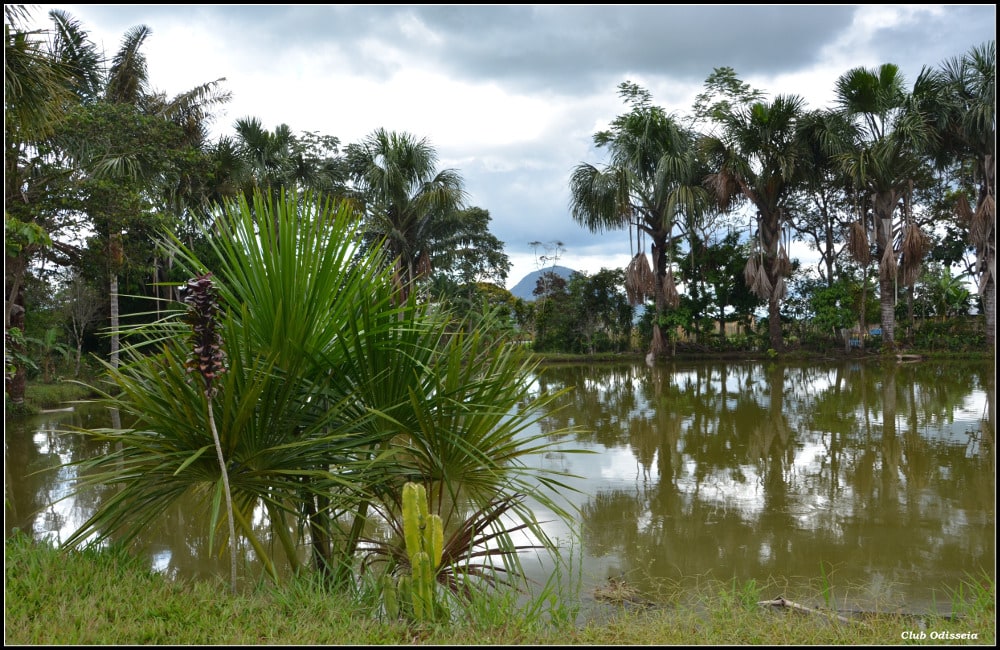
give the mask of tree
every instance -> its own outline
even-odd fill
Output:
[[[225,472],[232,495],[234,527],[276,581],[278,552],[296,572],[311,563],[326,576],[350,576],[366,546],[363,533],[372,519],[379,516],[399,531],[401,488],[410,480],[426,487],[432,513],[441,517],[445,530],[469,535],[452,546],[447,566],[454,571],[484,555],[504,564],[497,569],[516,576],[518,547],[510,533],[523,528],[547,544],[547,536],[519,495],[527,495],[558,516],[568,517],[554,490],[561,488],[559,473],[533,467],[528,458],[546,451],[556,438],[536,431],[539,422],[563,391],[538,393],[532,375],[537,365],[522,346],[512,345],[488,324],[468,335],[449,313],[409,300],[401,306],[380,246],[357,252],[358,223],[350,205],[287,193],[279,199],[257,193],[251,206],[242,196],[219,207],[211,224],[202,226],[213,250],[216,313],[210,346],[225,370],[214,375],[211,392],[192,380],[185,363],[192,351],[183,312],[174,306],[167,318],[140,326],[122,351],[129,363],[107,367],[114,386],[101,401],[134,417],[134,426],[90,431],[114,451],[80,463],[87,478],[79,488],[107,483],[122,486],[114,499],[108,500],[65,542],[68,547],[121,535],[126,542],[190,491],[203,493],[212,529],[221,529],[222,507],[212,507],[214,494],[221,502]],[[186,272],[199,279],[209,270],[202,259],[169,232],[163,242]],[[217,432],[227,472],[210,452]],[[260,510],[272,541],[260,537]],[[478,549],[485,539],[500,549]],[[312,554],[303,562],[303,547]]]
[[[60,145],[71,155],[82,173],[83,211],[89,213],[107,251],[111,326],[111,363],[117,365],[119,350],[119,277],[127,260],[125,244],[150,239],[136,236],[143,221],[165,213],[158,201],[175,188],[183,156],[201,142],[210,107],[229,100],[230,94],[218,90],[223,78],[201,85],[168,100],[164,94],[151,90],[142,46],[152,32],[146,25],[138,25],[127,30],[107,72],[88,69],[83,76],[91,82],[78,87],[83,104],[70,116],[70,125],[59,136]],[[96,66],[102,62],[80,28],[72,21],[62,20],[60,51],[75,52],[74,60]],[[128,230],[133,237],[123,237]]]
[[[418,280],[429,276],[431,269],[431,243],[436,224],[454,210],[463,208],[466,198],[462,180],[457,171],[451,169],[437,170],[437,153],[426,138],[417,140],[412,134],[392,132],[379,128],[359,143],[348,145],[346,152],[347,164],[352,178],[364,201],[364,238],[367,246],[384,240],[390,262],[394,267],[402,302],[414,291]]]
[[[308,132],[296,135],[287,124],[281,124],[272,131],[267,130],[257,117],[244,117],[235,122],[236,139],[231,141],[225,139],[219,143],[220,161],[224,161],[228,154],[226,147],[233,146],[236,159],[227,171],[233,184],[247,197],[252,197],[255,191],[269,192],[278,197],[282,189],[296,189],[301,192],[310,192],[317,196],[324,195],[343,196],[347,194],[346,184],[348,171],[339,150],[339,138]]]
[[[695,137],[661,108],[652,105],[650,93],[632,82],[619,84],[619,93],[631,111],[614,119],[609,130],[594,134],[594,145],[607,148],[611,160],[602,168],[583,162],[573,170],[570,180],[570,208],[573,220],[594,232],[629,229],[630,241],[635,228],[639,250],[626,270],[626,290],[632,304],[639,304],[647,297],[653,297],[657,314],[677,306],[679,300],[673,276],[673,250],[690,223],[697,222],[708,208],[710,196],[701,184],[703,173],[694,144]],[[655,357],[667,350],[659,321],[655,318],[649,352]],[[645,236],[650,237],[652,264],[645,255],[643,241]]]
[[[99,317],[103,306],[98,293],[94,287],[87,283],[83,277],[77,274],[68,283],[62,292],[62,302],[65,320],[65,327],[75,347],[75,357],[74,376],[79,376],[84,338],[91,326]]]
[[[46,31],[28,31],[23,24],[30,16],[30,10],[21,5],[4,5],[5,55],[5,139],[4,195],[5,205],[5,337],[13,363],[5,385],[9,397],[15,405],[23,402],[26,379],[23,340],[25,321],[24,281],[32,262],[53,248],[52,236],[63,225],[53,218],[52,212],[41,207],[52,193],[52,185],[65,171],[48,153],[45,144],[62,121],[66,112],[77,99],[72,89],[79,81],[72,67],[63,63],[44,38]]]
[[[943,62],[936,73],[936,79],[942,86],[939,108],[935,113],[938,136],[937,159],[940,166],[952,162],[960,164],[968,173],[975,188],[975,208],[971,206],[965,194],[960,194],[956,210],[967,228],[969,241],[975,247],[979,292],[982,297],[987,343],[995,350],[996,304],[996,224],[995,201],[996,167],[996,71],[995,40],[972,48],[965,55]]]
[[[752,240],[754,248],[745,269],[747,284],[757,296],[768,301],[769,347],[778,351],[784,349],[780,317],[781,302],[787,293],[786,280],[792,269],[788,253],[793,215],[789,199],[804,175],[802,163],[806,153],[798,131],[798,121],[803,113],[804,99],[793,95],[776,97],[772,102],[758,102],[722,116],[722,132],[719,138],[707,137],[702,141],[715,170],[706,180],[723,210],[731,211],[748,202],[755,211],[755,230]]]
[[[874,240],[876,261],[879,267],[879,291],[883,344],[890,349],[896,346],[895,325],[895,308],[897,284],[912,285],[918,277],[921,263],[928,246],[928,238],[913,221],[911,202],[913,181],[923,163],[919,153],[926,145],[929,133],[923,117],[913,108],[912,97],[905,89],[904,78],[895,64],[884,64],[877,69],[855,68],[840,76],[836,85],[836,99],[840,114],[852,125],[849,140],[841,142],[838,159],[865,199],[859,209],[859,219],[850,228],[849,251],[864,267],[870,258],[870,242]],[[928,76],[922,75],[916,86],[926,83]]]

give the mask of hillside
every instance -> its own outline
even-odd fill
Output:
[[[527,301],[531,301],[535,300],[533,292],[537,285],[537,282],[543,273],[553,272],[567,280],[577,271],[566,267],[555,265],[528,274],[523,278],[510,290],[513,295]]]

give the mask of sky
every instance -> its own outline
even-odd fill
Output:
[[[462,175],[471,205],[489,210],[491,232],[502,241],[513,265],[506,282],[509,289],[528,273],[555,264],[592,274],[604,268],[623,268],[633,255],[627,231],[592,233],[572,220],[569,207],[569,177],[579,163],[606,164],[606,152],[593,146],[593,135],[628,110],[618,94],[618,84],[629,80],[651,91],[653,102],[679,117],[687,116],[706,79],[717,67],[731,67],[743,81],[768,95],[799,94],[812,110],[832,107],[836,79],[852,68],[896,63],[911,85],[923,67],[934,67],[996,37],[996,5],[923,5],[32,5],[37,25],[47,25],[49,9],[67,10],[111,57],[130,28],[145,24],[152,32],[144,47],[152,88],[172,96],[219,78],[233,99],[215,111],[214,135],[232,134],[237,119],[254,116],[269,130],[286,123],[293,131],[336,136],[344,147],[381,128],[425,138],[438,153],[439,169],[452,168]],[[802,245],[791,252],[806,264],[812,254]]]

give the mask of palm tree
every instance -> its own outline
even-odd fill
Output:
[[[995,40],[972,48],[965,55],[943,62],[936,74],[936,79],[941,85],[940,105],[935,113],[938,136],[936,158],[940,165],[956,162],[967,167],[977,188],[975,209],[961,193],[957,210],[961,219],[967,224],[970,240],[976,251],[979,280],[978,287],[983,303],[987,344],[995,349],[996,301],[996,224],[995,201],[996,165],[996,73]]]
[[[176,133],[162,135],[170,141],[169,147],[174,150],[203,146],[211,108],[230,99],[231,94],[220,90],[221,79],[203,84],[169,99],[162,93],[151,91],[143,45],[152,32],[145,24],[133,27],[126,32],[107,72],[99,69],[103,61],[81,27],[65,14],[54,12],[52,17],[57,23],[57,51],[64,52],[87,81],[76,89],[84,103],[80,117],[85,120],[95,116],[106,119],[104,112],[114,112],[135,124],[137,133],[146,129],[160,129],[157,121],[174,126]],[[125,260],[122,215],[127,213],[135,217],[135,207],[148,203],[148,197],[157,194],[177,197],[177,170],[166,151],[150,151],[147,142],[123,143],[106,130],[100,140],[84,131],[65,135],[61,142],[88,176],[96,180],[111,180],[121,185],[118,192],[105,193],[108,199],[104,207],[91,204],[92,216],[102,223],[98,229],[106,242],[109,263],[110,335],[112,365],[117,365],[120,345],[118,280]],[[130,192],[133,196],[132,205],[125,206],[125,198]]]
[[[757,296],[768,301],[769,340],[772,349],[779,351],[784,349],[779,309],[787,291],[786,280],[792,269],[788,254],[791,222],[793,218],[790,202],[794,191],[803,178],[807,151],[799,135],[798,122],[803,115],[804,100],[797,96],[777,96],[772,102],[759,102],[720,116],[723,128],[720,138],[706,137],[703,144],[717,170],[706,179],[722,209],[730,211],[747,202],[755,209],[756,231],[753,243],[754,248],[744,272],[747,284]]]
[[[650,92],[632,83],[623,81],[618,92],[632,108],[630,112],[615,118],[609,130],[596,133],[593,140],[598,147],[608,147],[610,162],[602,168],[584,162],[573,170],[570,180],[570,208],[573,219],[593,232],[626,229],[636,231],[640,249],[626,270],[626,291],[632,305],[640,304],[647,297],[654,298],[657,316],[654,320],[650,354],[655,358],[668,349],[658,318],[667,308],[674,308],[680,303],[673,276],[673,250],[689,225],[700,220],[708,204],[708,194],[701,184],[703,176],[695,150],[693,136],[660,108],[652,105]],[[642,243],[644,235],[651,239],[652,265],[646,258]]]
[[[437,153],[426,138],[418,140],[411,134],[391,132],[379,128],[359,143],[350,145],[346,152],[348,168],[365,202],[364,237],[370,243],[384,240],[388,258],[392,262],[403,302],[414,290],[418,280],[430,274],[431,249],[435,223],[456,210],[464,207],[466,197],[461,176],[453,169],[437,170]]]
[[[883,342],[891,349],[895,346],[895,306],[898,278],[906,285],[912,285],[918,277],[923,256],[928,247],[929,239],[913,221],[910,206],[913,181],[923,163],[918,153],[926,146],[929,134],[923,116],[913,108],[911,95],[905,90],[903,77],[895,64],[884,64],[877,69],[854,68],[840,77],[836,85],[836,97],[840,113],[853,127],[849,141],[841,143],[839,159],[859,190],[867,196],[868,201],[859,207],[859,220],[852,226],[849,248],[859,262],[867,264],[869,243],[874,238],[876,260],[879,265],[879,285]]]
[[[184,364],[191,350],[181,311],[137,331],[123,351],[128,363],[108,370],[116,386],[102,400],[135,418],[132,427],[88,432],[113,442],[111,454],[85,461],[89,484],[117,483],[123,488],[66,541],[68,545],[83,544],[90,535],[132,537],[185,494],[202,494],[214,528],[222,529],[222,471],[211,451],[214,443],[206,398],[214,400],[211,407],[233,497],[234,526],[276,579],[277,548],[293,568],[302,568],[301,548],[310,548],[317,570],[340,573],[352,571],[364,530],[376,524],[379,512],[392,520],[403,484],[410,480],[423,484],[447,531],[463,529],[465,513],[492,509],[500,498],[515,517],[545,539],[533,514],[512,497],[525,494],[565,517],[553,490],[565,490],[559,474],[536,469],[529,460],[559,437],[534,428],[562,391],[538,394],[531,377],[537,361],[488,327],[468,333],[448,315],[411,301],[396,306],[396,290],[380,247],[356,251],[358,225],[350,206],[287,193],[278,199],[257,193],[251,206],[242,196],[218,209],[211,226],[205,225],[219,308],[217,330],[227,369],[215,378],[211,396],[190,380]],[[202,259],[169,233],[165,242],[187,273],[201,277],[209,270]],[[501,548],[513,548],[501,520],[487,521]],[[263,538],[253,519],[263,513],[272,538]]]

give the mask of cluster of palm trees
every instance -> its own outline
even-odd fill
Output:
[[[747,286],[768,305],[769,343],[775,351],[783,348],[780,309],[793,267],[788,251],[792,231],[809,218],[807,203],[823,204],[819,197],[837,193],[849,211],[840,220],[847,225],[838,231],[828,224],[826,256],[832,270],[837,239],[861,267],[877,263],[883,340],[891,349],[895,344],[895,308],[899,287],[913,287],[930,246],[929,223],[916,220],[915,193],[937,170],[954,193],[942,220],[955,214],[976,253],[979,289],[982,297],[987,342],[995,346],[995,42],[988,42],[933,69],[925,68],[910,90],[895,64],[849,70],[836,81],[836,106],[827,111],[807,111],[802,97],[787,95],[768,100],[737,80],[732,69],[718,69],[709,80],[722,99],[709,107],[703,97],[699,116],[713,128],[703,134],[652,104],[649,92],[627,81],[619,90],[631,110],[593,137],[596,145],[608,149],[609,161],[602,167],[582,162],[570,176],[572,217],[591,231],[626,229],[635,233],[638,251],[628,269],[627,290],[635,302],[653,298],[658,315],[679,302],[672,272],[676,248],[702,226],[706,217],[747,209],[752,216],[749,260],[744,274]],[[655,319],[650,351],[656,356],[666,350],[659,319]],[[644,255],[648,236],[653,263]]]
[[[461,250],[489,220],[485,210],[460,210],[467,200],[458,173],[438,170],[435,151],[426,140],[380,130],[341,153],[336,137],[294,133],[284,124],[270,131],[253,117],[237,121],[235,137],[208,142],[211,108],[228,100],[217,79],[170,99],[150,88],[141,47],[151,31],[143,26],[129,30],[108,67],[79,24],[62,11],[49,12],[54,24],[47,45],[16,26],[27,17],[23,7],[7,5],[6,22],[7,231],[20,237],[8,245],[7,263],[24,271],[38,254],[52,255],[62,218],[71,213],[90,229],[110,284],[113,350],[103,368],[113,385],[101,400],[127,424],[85,433],[109,442],[108,454],[83,461],[88,479],[77,489],[111,485],[113,493],[65,544],[70,547],[111,538],[129,540],[185,495],[202,495],[211,532],[229,540],[234,588],[238,554],[249,548],[273,578],[281,576],[279,558],[295,572],[310,566],[341,585],[353,577],[363,550],[400,545],[400,494],[406,482],[421,483],[444,526],[450,565],[439,567],[440,581],[466,591],[474,584],[455,582],[457,573],[492,586],[517,573],[519,543],[507,533],[525,529],[535,541],[548,541],[524,498],[530,497],[558,515],[567,516],[555,495],[566,489],[555,475],[528,462],[554,442],[534,426],[557,395],[539,393],[532,381],[536,363],[522,347],[510,345],[487,313],[471,328],[444,307],[417,300],[416,284],[428,275],[437,243],[447,242],[452,256]],[[198,313],[186,313],[172,295],[153,295],[156,318],[125,325],[118,323],[118,278],[141,253],[153,256],[161,278],[203,293],[183,296]],[[81,264],[86,252],[66,244],[64,264]],[[408,569],[392,561],[384,569],[393,580]],[[24,289],[7,283],[13,305]]]
[[[295,133],[284,123],[270,131],[254,116],[236,120],[233,134],[210,140],[213,110],[231,99],[220,78],[171,97],[152,89],[142,48],[152,30],[142,25],[127,31],[117,52],[107,61],[78,22],[61,10],[49,11],[52,26],[45,39],[23,27],[29,13],[20,5],[6,5],[5,122],[6,131],[5,218],[8,239],[18,244],[7,248],[7,332],[24,326],[9,317],[23,304],[24,276],[32,262],[41,258],[106,281],[110,304],[110,359],[116,364],[119,347],[119,280],[124,276],[132,282],[129,293],[179,297],[167,284],[182,282],[169,255],[154,246],[155,234],[165,228],[185,233],[191,246],[212,206],[241,195],[251,199],[256,192],[278,197],[283,190],[318,197],[335,196],[349,202],[365,226],[358,239],[363,248],[387,240],[403,301],[420,281],[429,280],[432,265],[455,264],[456,238],[483,240],[474,228],[488,228],[488,212],[467,213],[462,178],[455,170],[438,170],[436,152],[427,140],[379,129],[361,142],[344,148],[336,137],[314,133]],[[467,266],[505,277],[509,264],[500,245],[486,240],[481,261]],[[82,230],[95,233],[84,245],[70,235]],[[16,359],[22,389],[12,391],[15,402],[23,395],[23,366]]]

